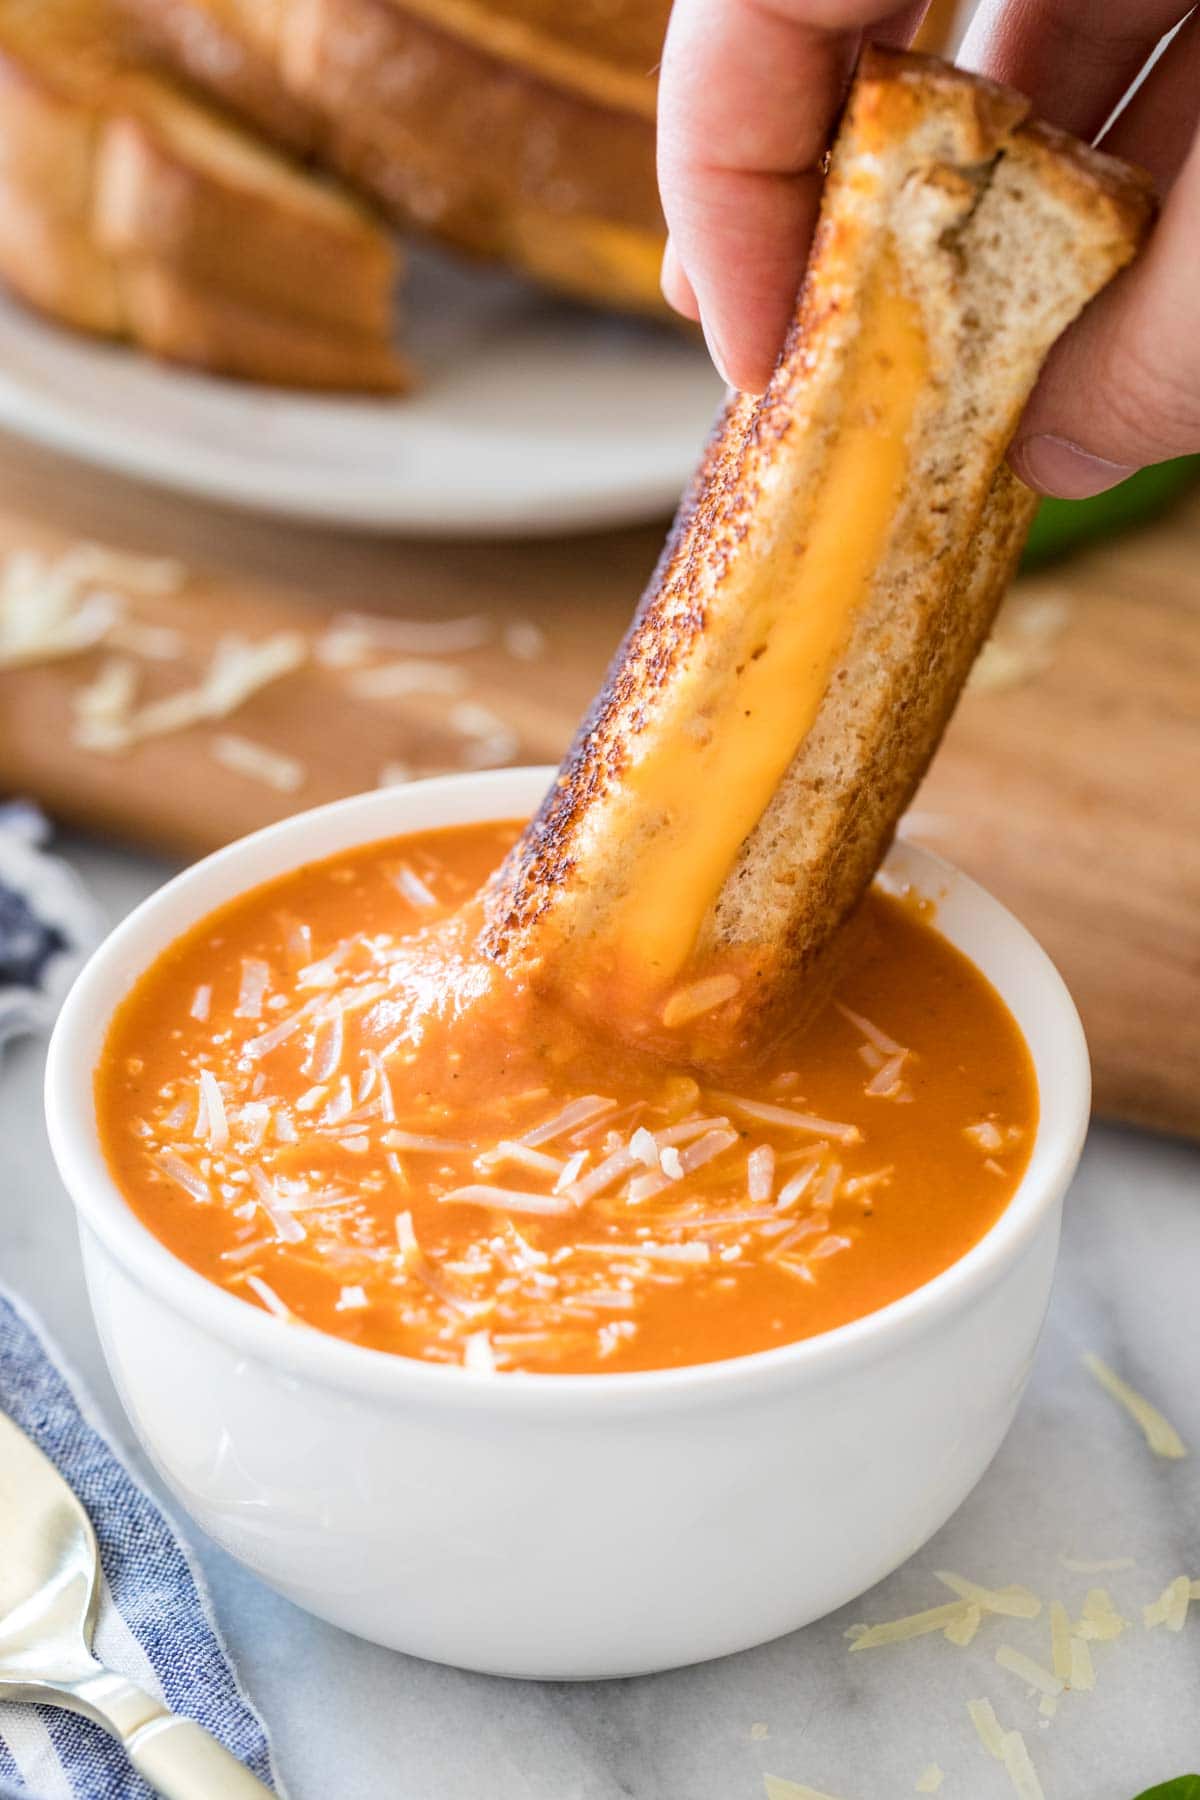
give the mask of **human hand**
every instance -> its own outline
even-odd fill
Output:
[[[1029,94],[1037,114],[1149,169],[1164,197],[1163,211],[1144,254],[1093,303],[1054,348],[1018,429],[1010,457],[1018,474],[1034,488],[1068,497],[1097,493],[1147,463],[1200,448],[1200,133],[1200,15],[1188,18],[1117,119],[1105,125],[1157,43],[1188,11],[1179,0],[1046,0],[984,0],[958,60]],[[664,293],[677,310],[701,323],[718,369],[733,386],[756,392],[765,387],[793,310],[819,202],[821,160],[863,37],[892,44],[908,43],[924,8],[881,0],[676,0],[664,51],[659,103],[659,176],[670,235],[663,271]]]

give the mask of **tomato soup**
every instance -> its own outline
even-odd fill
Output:
[[[472,955],[472,897],[519,830],[489,823],[389,840],[301,868],[236,900],[176,942],[137,983],[115,1016],[95,1081],[102,1142],[114,1177],[138,1216],[182,1260],[244,1302],[366,1347],[491,1372],[617,1372],[710,1362],[799,1340],[865,1315],[919,1286],[961,1257],[999,1217],[1025,1168],[1037,1123],[1032,1062],[1015,1023],[991,985],[903,898],[874,890],[856,956],[823,1009],[758,1063],[715,1080],[608,1041]]]

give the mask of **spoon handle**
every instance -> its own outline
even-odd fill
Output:
[[[123,1741],[132,1765],[165,1800],[250,1800],[263,1800],[271,1792],[200,1725],[189,1719],[166,1713],[150,1720]]]

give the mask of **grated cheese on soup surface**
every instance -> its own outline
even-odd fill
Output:
[[[713,1079],[610,1040],[472,955],[475,893],[519,829],[487,824],[407,836],[312,864],[242,896],[175,943],[137,983],[115,1016],[95,1083],[102,1138],[113,1174],[138,1216],[181,1259],[249,1305],[365,1346],[484,1373],[632,1371],[714,1361],[802,1339],[865,1315],[924,1283],[966,1253],[1002,1213],[1026,1165],[1038,1117],[1032,1065],[1015,1023],[988,982],[910,904],[877,891],[868,898],[862,943],[827,1004],[759,1062]],[[680,1016],[713,1001],[707,989],[684,997]]]

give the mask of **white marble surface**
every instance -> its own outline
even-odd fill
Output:
[[[1181,1636],[1141,1628],[1141,1606],[1178,1573],[1200,1574],[1200,1154],[1193,1147],[1096,1128],[1070,1201],[1058,1285],[1031,1386],[1012,1434],[977,1490],[930,1547],[844,1613],[752,1653],[668,1675],[593,1686],[514,1684],[440,1668],[376,1649],[307,1617],[202,1541],[197,1543],[226,1638],[271,1728],[291,1800],[762,1800],[764,1770],[851,1800],[899,1800],[933,1760],[945,1770],[944,1800],[1003,1800],[1013,1792],[1001,1767],[981,1752],[964,1709],[968,1698],[991,1697],[1003,1724],[1024,1731],[1048,1800],[1130,1800],[1153,1782],[1200,1766],[1200,1606]],[[13,1051],[0,1069],[0,1278],[34,1305],[90,1385],[117,1441],[129,1447],[129,1433],[105,1376],[86,1306],[70,1209],[53,1173],[40,1119],[41,1047]],[[877,1621],[948,1599],[932,1575],[945,1566],[994,1585],[1018,1580],[1077,1609],[1090,1583],[1106,1583],[1133,1626],[1116,1644],[1096,1646],[1097,1691],[1067,1698],[1046,1726],[1023,1683],[994,1663],[995,1649],[1005,1641],[1048,1663],[1047,1621],[990,1620],[965,1652],[936,1637],[849,1657],[843,1633],[853,1620]],[[1182,1464],[1153,1459],[1132,1424],[1078,1366],[1083,1350],[1094,1349],[1155,1398],[1197,1453]],[[72,855],[114,921],[165,872],[151,861],[79,844]],[[1062,1558],[1134,1557],[1134,1569],[1089,1577],[1064,1568]],[[821,1545],[796,1543],[796,1556],[821,1555]]]

